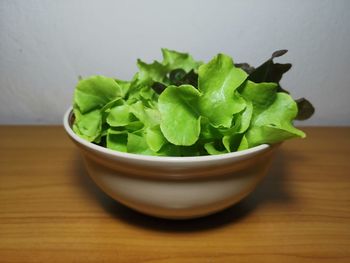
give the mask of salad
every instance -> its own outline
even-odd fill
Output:
[[[268,60],[256,69],[247,63],[235,64],[230,56],[223,54],[218,54],[207,63],[195,60],[188,54],[162,48],[163,60],[148,64],[140,60],[137,61],[138,71],[130,81],[102,76],[92,76],[84,79],[80,79],[75,89],[73,106],[74,116],[73,130],[80,137],[90,142],[121,152],[160,156],[189,156],[212,155],[244,150],[262,144],[273,144],[297,137],[304,138],[306,133],[293,126],[293,119],[303,120],[308,118],[315,112],[312,104],[303,98],[295,101],[279,83],[283,74],[291,68],[291,64],[282,64],[274,63],[273,59],[287,53],[286,49],[274,52]]]

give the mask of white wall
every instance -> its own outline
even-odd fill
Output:
[[[259,64],[275,50],[285,48],[289,49],[289,53],[278,61],[293,63],[293,68],[285,77],[283,81],[284,86],[289,89],[295,98],[305,96],[313,102],[316,108],[316,113],[312,119],[302,124],[307,125],[350,125],[350,15],[350,1],[275,1],[271,0],[259,1],[197,1],[187,0],[167,1],[161,0],[137,1],[133,0],[117,1],[101,1],[67,0],[63,1],[0,0],[0,123],[5,124],[30,123],[60,123],[63,113],[71,103],[73,91],[78,75],[86,76],[94,74],[103,74],[126,79],[130,79],[136,69],[135,62],[138,57],[148,61],[160,57],[160,46],[190,52],[196,59],[207,60],[220,51],[232,55],[236,62],[248,61],[255,65]]]

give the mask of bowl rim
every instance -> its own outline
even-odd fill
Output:
[[[202,162],[204,163],[210,161],[230,159],[260,152],[267,149],[271,148],[271,146],[267,144],[263,144],[245,150],[215,155],[195,156],[175,157],[177,156],[157,156],[145,155],[130,153],[121,152],[103,147],[89,142],[84,139],[79,137],[73,130],[69,122],[73,113],[73,108],[74,107],[70,106],[64,115],[63,120],[63,125],[65,130],[72,139],[78,143],[90,149],[106,155],[128,159],[142,161],[152,162],[177,163],[181,162],[183,163]]]

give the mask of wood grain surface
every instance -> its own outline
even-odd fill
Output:
[[[268,176],[250,196],[238,204],[218,214],[189,221],[173,221],[154,218],[134,212],[112,200],[96,187],[86,173],[78,151],[65,134],[62,127],[32,126],[1,126],[0,131],[0,262],[199,262],[350,262],[350,128],[304,128],[308,135],[307,139],[287,141],[279,150]]]

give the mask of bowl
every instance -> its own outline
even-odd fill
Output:
[[[149,215],[163,218],[180,219],[196,218],[214,213],[233,205],[252,192],[257,185],[266,174],[270,166],[274,151],[276,147],[265,144],[246,150],[218,155],[186,157],[164,157],[140,155],[115,151],[89,142],[76,135],[72,129],[73,118],[72,107],[65,113],[63,122],[65,130],[69,136],[79,149],[83,157],[86,168],[93,181],[107,194],[112,198],[130,208]]]

